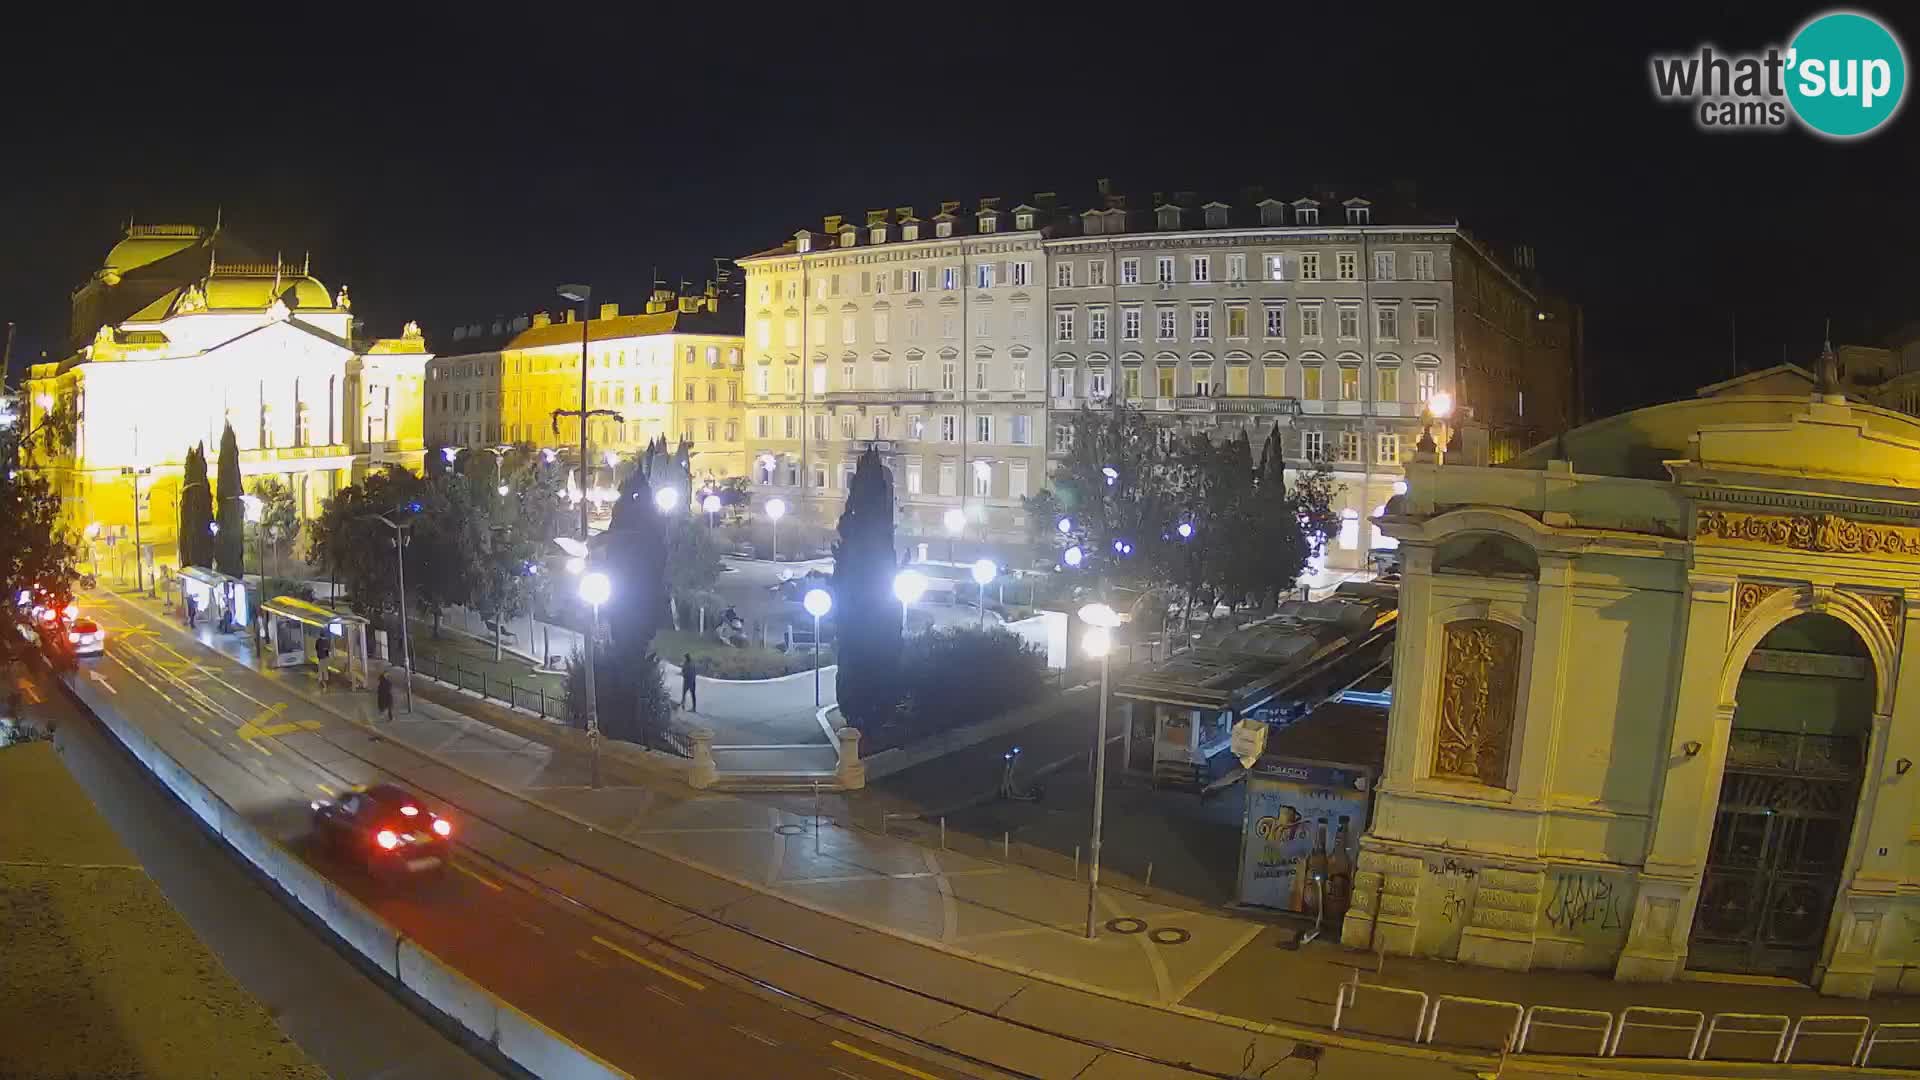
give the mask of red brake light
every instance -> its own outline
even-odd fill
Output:
[[[404,816],[411,817],[416,816],[419,812],[417,808],[411,805],[405,805],[401,808],[401,812]]]
[[[377,834],[376,839],[379,845],[384,849],[391,850],[398,845],[398,837],[393,831],[383,829]]]
[[[434,832],[442,837],[446,837],[450,835],[451,831],[450,823],[444,819],[436,818],[433,823],[432,827]]]

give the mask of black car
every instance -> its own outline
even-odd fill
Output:
[[[424,801],[397,785],[381,784],[345,792],[338,800],[312,802],[314,836],[320,847],[331,854],[361,862],[375,878],[442,872],[448,864],[452,825],[449,819],[428,809]]]

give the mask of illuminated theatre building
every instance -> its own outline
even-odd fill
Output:
[[[1920,551],[1920,419],[1844,397],[1831,351],[1816,388],[1788,365],[1578,428],[1495,468],[1447,464],[1422,451],[1380,523],[1406,558],[1386,758],[1343,929],[1347,945],[1505,967],[1594,969],[1628,980],[1670,980],[1692,970],[1784,977],[1848,997],[1920,989],[1920,654]]]
[[[210,481],[217,483],[218,449],[225,424],[234,427],[246,487],[271,476],[290,488],[304,517],[316,516],[324,500],[374,467],[390,463],[420,470],[422,454],[421,384],[428,355],[423,337],[411,323],[400,338],[355,342],[348,291],[331,292],[300,263],[253,255],[215,227],[132,224],[88,281],[73,292],[67,357],[31,366],[24,395],[33,425],[53,411],[70,410],[76,421],[73,441],[37,461],[62,501],[76,533],[97,522],[102,537],[132,541],[137,487],[140,538],[157,564],[174,561],[184,462],[191,447],[205,443]]]

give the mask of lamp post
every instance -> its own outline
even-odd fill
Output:
[[[589,501],[586,497],[587,471],[590,467],[588,432],[590,401],[589,394],[590,286],[583,284],[561,285],[558,292],[561,297],[581,304],[582,325],[579,404],[579,461],[582,474],[582,487],[579,505],[579,539],[583,547],[589,539]],[[585,653],[586,704],[589,721],[589,739],[593,762],[593,773],[597,787],[598,769],[597,722],[594,695],[594,643],[589,639]]]
[[[949,564],[955,560],[955,539],[964,529],[966,520],[964,512],[959,508],[950,508],[944,513],[943,522],[949,536]]]
[[[991,583],[998,575],[999,571],[997,566],[992,560],[983,558],[972,564],[971,575],[977,586],[979,615],[978,625],[984,629],[984,591],[986,584]]]
[[[407,542],[406,533],[412,522],[397,522],[385,514],[373,515],[394,531],[397,579],[399,622],[407,706],[406,711],[411,715],[413,702],[410,642],[405,596],[404,571],[404,548]]]
[[[133,505],[132,512],[135,546],[136,592],[146,593],[140,531],[141,504],[140,485],[140,478],[152,474],[151,466],[137,468],[130,466],[123,466],[120,473],[131,480],[133,488]]]
[[[583,574],[580,581],[580,595],[591,607],[592,615],[586,653],[590,657],[596,645],[598,633],[598,613],[601,606],[610,598],[611,584],[607,575],[599,570]],[[587,734],[590,750],[591,787],[601,787],[600,752],[600,730],[595,699],[590,682],[586,698],[587,717]],[[591,667],[589,663],[586,676],[591,680]]]
[[[1103,602],[1084,606],[1078,612],[1080,619],[1090,627],[1084,638],[1085,652],[1101,660],[1100,697],[1096,741],[1094,749],[1095,775],[1089,855],[1088,895],[1085,934],[1090,940],[1096,936],[1097,901],[1104,803],[1105,755],[1108,709],[1111,630],[1118,622],[1118,615]]]
[[[916,570],[908,569],[897,573],[893,583],[893,592],[902,605],[902,619],[901,623],[903,636],[907,631],[907,610],[911,605],[919,600],[926,590],[927,582],[925,575]]]
[[[779,523],[786,510],[785,501],[779,498],[773,498],[766,503],[766,512],[772,524],[772,560],[778,562],[778,533]]]
[[[721,500],[717,494],[707,493],[702,500],[701,507],[708,517],[710,533],[713,529],[715,522],[715,516],[721,507]]]
[[[821,703],[821,682],[819,656],[820,652],[820,620],[832,608],[832,595],[824,589],[815,588],[807,592],[802,604],[814,620],[813,650],[814,654],[815,694],[815,706],[817,710]]]

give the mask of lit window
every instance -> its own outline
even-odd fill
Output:
[[[1353,550],[1359,547],[1359,522],[1357,512],[1351,509],[1341,510],[1341,523],[1338,535],[1338,545],[1344,550]]]
[[[1310,281],[1320,280],[1320,256],[1318,252],[1304,252],[1299,255],[1300,276],[1301,280]]]

